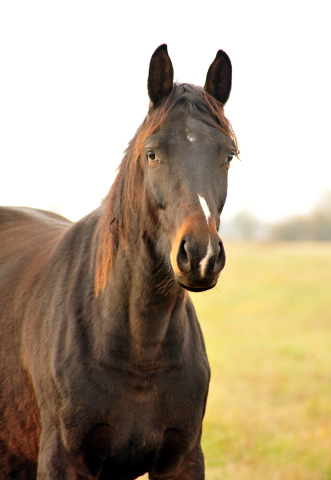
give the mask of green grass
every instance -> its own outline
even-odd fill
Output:
[[[217,286],[213,291],[192,295],[205,338],[212,371],[212,378],[204,426],[203,442],[206,464],[206,480],[331,480],[331,244],[243,244],[226,244],[227,264]]]

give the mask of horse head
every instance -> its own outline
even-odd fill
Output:
[[[148,91],[150,99],[150,107],[146,122],[152,122],[154,118],[157,126],[144,142],[141,155],[146,165],[146,203],[157,224],[158,250],[166,253],[178,285],[190,291],[202,291],[214,287],[225,264],[225,253],[222,241],[218,234],[220,223],[220,216],[227,196],[227,179],[230,162],[237,151],[231,129],[223,113],[223,107],[229,96],[231,88],[231,63],[226,53],[220,50],[208,71],[204,89],[187,84],[173,84],[173,69],[166,45],[162,45],[154,53],[151,59],[148,80]]]

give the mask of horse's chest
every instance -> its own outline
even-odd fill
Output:
[[[147,372],[113,371],[102,381],[95,372],[85,380],[85,385],[81,385],[82,390],[78,389],[65,410],[65,425],[75,424],[80,426],[68,433],[71,438],[68,442],[75,445],[83,443],[98,452],[98,456],[106,459],[112,464],[112,468],[121,468],[126,465],[144,464],[152,460],[166,432],[173,428],[184,436],[186,445],[194,442],[201,426],[208,384],[208,369],[203,365],[195,367],[194,375],[188,376],[187,367],[161,372]],[[85,426],[81,423],[80,418],[85,422]]]
[[[86,404],[86,409],[96,410],[105,418],[109,417],[117,425],[134,424],[154,425],[163,428],[168,424],[191,422],[195,415],[199,416],[205,400],[208,387],[209,377],[208,367],[202,363],[197,363],[193,366],[174,367],[169,369],[150,371],[114,370],[109,373],[106,383],[90,376],[82,387],[85,391],[89,390],[88,400]]]
[[[201,427],[207,383],[207,377],[198,385],[199,381],[189,381],[179,372],[169,372],[162,375],[153,374],[147,375],[130,375],[118,383],[116,391],[112,390],[112,400],[108,415],[108,435],[105,456],[109,466],[113,471],[117,471],[121,474],[128,471],[143,472],[151,468],[157,453],[163,444],[170,431],[175,430],[180,437],[184,450],[192,448]],[[98,439],[99,445],[104,441],[101,434]]]

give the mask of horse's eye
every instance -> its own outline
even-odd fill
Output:
[[[158,157],[157,156],[153,150],[148,150],[147,153],[148,160],[152,163],[156,163],[158,161]]]
[[[225,162],[225,165],[228,170],[230,167],[230,163],[235,155],[234,151],[233,153],[232,151],[228,156]]]

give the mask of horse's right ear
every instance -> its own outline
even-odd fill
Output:
[[[163,44],[157,48],[151,58],[149,69],[148,84],[148,94],[153,106],[157,106],[159,104],[171,93],[173,86],[173,77],[174,75],[172,63],[167,51],[167,45]]]

